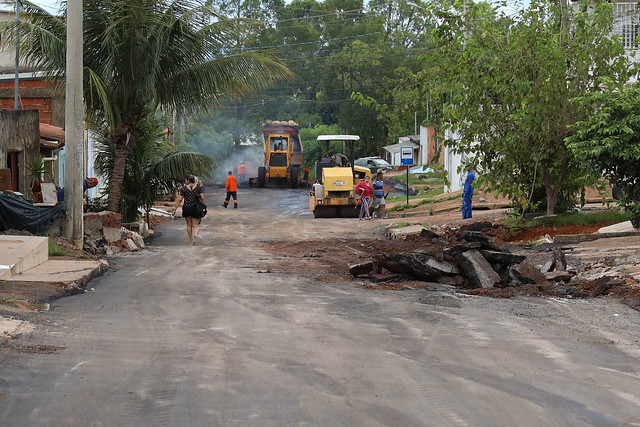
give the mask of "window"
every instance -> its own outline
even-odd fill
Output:
[[[614,25],[613,34],[619,35],[625,49],[635,49],[639,48],[638,37],[640,34],[640,27],[638,17],[638,12],[637,3],[616,3],[614,9]]]

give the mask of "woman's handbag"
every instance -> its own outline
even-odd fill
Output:
[[[196,209],[199,220],[200,219],[205,217],[207,213],[207,207],[202,201],[199,197],[196,202]]]

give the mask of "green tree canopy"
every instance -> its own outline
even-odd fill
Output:
[[[629,67],[619,40],[611,36],[613,5],[601,0],[575,3],[575,7],[568,7],[566,2],[532,0],[529,6],[513,15],[508,15],[490,3],[456,2],[445,7],[431,7],[430,12],[438,24],[429,37],[434,48],[422,55],[423,69],[405,78],[393,95],[400,99],[414,97],[433,106],[428,124],[442,126],[449,130],[447,143],[457,151],[473,157],[483,171],[482,182],[488,188],[509,196],[526,207],[531,197],[541,189],[548,214],[555,212],[558,200],[571,198],[585,184],[588,172],[575,160],[564,139],[573,133],[570,126],[592,114],[589,108],[571,103],[571,99],[598,90],[598,79],[606,77],[618,82],[628,81]]]
[[[113,167],[109,175],[110,187],[108,209],[118,211],[122,202],[121,187],[125,174],[127,153],[136,145],[136,132],[141,122],[160,109],[183,112],[214,108],[229,100],[235,100],[256,90],[268,87],[276,81],[288,78],[292,75],[281,61],[266,51],[229,52],[228,48],[234,40],[246,37],[247,32],[256,31],[253,21],[242,19],[232,19],[222,14],[208,2],[200,0],[83,0],[84,56],[84,96],[87,113],[94,122],[105,121],[115,149]],[[40,70],[47,71],[50,76],[64,78],[66,33],[65,21],[66,3],[62,3],[61,16],[53,15],[28,2],[24,2],[25,20],[19,22],[4,22],[0,28],[2,41],[15,42],[15,33],[20,35],[22,57]]]
[[[603,176],[620,186],[622,193],[621,203],[632,215],[632,221],[635,228],[640,228],[640,90],[638,86],[621,88],[609,85],[605,93],[595,93],[575,100],[578,104],[592,111],[591,115],[574,126],[575,134],[568,138],[569,147],[575,151],[578,159],[587,163],[589,167],[597,171]]]

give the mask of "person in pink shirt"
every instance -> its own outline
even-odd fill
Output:
[[[370,202],[373,191],[372,186],[370,180],[370,176],[365,176],[364,180],[360,181],[357,185],[355,189],[355,193],[359,196],[358,202],[361,206],[359,217],[359,221],[365,219],[370,220],[371,218],[369,211]]]

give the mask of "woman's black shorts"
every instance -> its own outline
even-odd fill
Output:
[[[182,216],[185,217],[198,218],[198,215],[197,210],[195,206],[183,206],[182,212]]]

